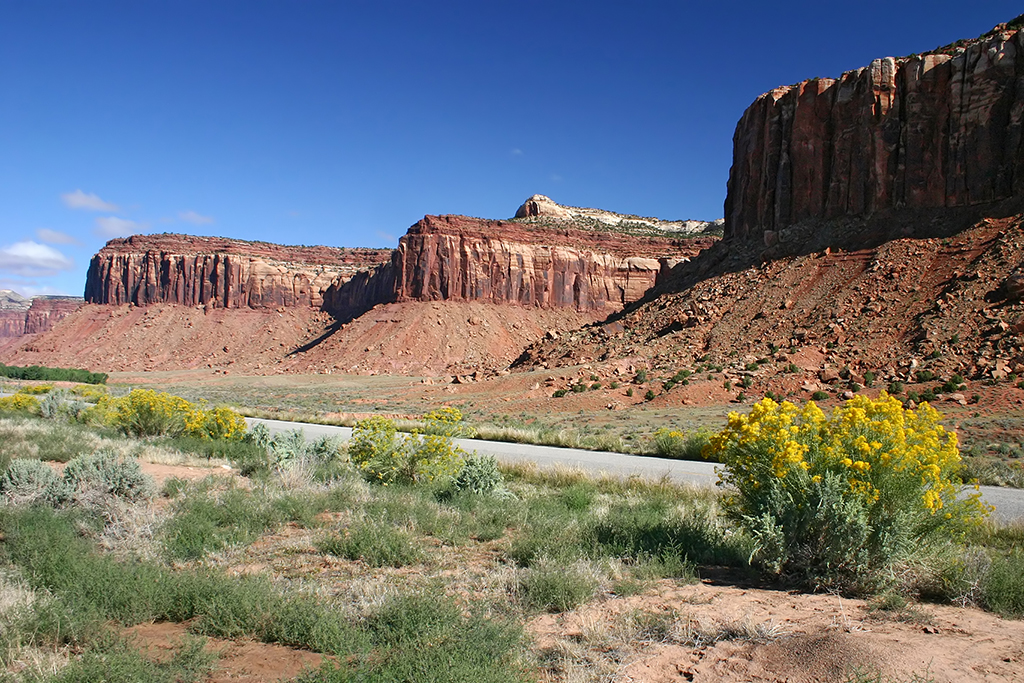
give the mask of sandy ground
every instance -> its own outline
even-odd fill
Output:
[[[575,666],[547,665],[538,670],[537,679],[550,681],[593,680],[656,683],[682,681],[726,683],[821,683],[846,680],[852,670],[894,681],[912,680],[915,675],[940,683],[971,681],[1024,681],[1024,621],[1007,620],[974,608],[924,604],[899,612],[880,611],[863,600],[844,599],[834,595],[791,592],[758,585],[750,576],[706,567],[702,582],[690,585],[663,579],[641,594],[624,598],[608,593],[571,612],[539,615],[526,625],[533,649],[542,662],[575,660]],[[271,682],[293,678],[304,668],[318,667],[323,658],[315,653],[245,640],[209,639],[208,648],[221,654],[211,681]],[[128,630],[138,643],[157,657],[170,651],[186,633],[187,624],[144,624]],[[161,484],[172,476],[191,480],[227,473],[221,468],[188,467],[143,463],[143,470]],[[624,619],[650,614],[670,627],[652,637],[634,633],[628,646],[620,642]]]

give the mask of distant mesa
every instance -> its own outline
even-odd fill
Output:
[[[0,339],[16,339],[28,335],[49,331],[54,324],[83,305],[84,301],[81,297],[55,296],[43,295],[29,298],[11,290],[0,290]]]
[[[673,233],[683,235],[720,234],[724,224],[724,218],[713,221],[685,220],[674,221],[619,213],[598,209],[574,207],[558,204],[545,195],[535,194],[526,200],[515,212],[515,219],[552,219],[577,223],[581,227],[588,226],[601,229],[617,229],[629,233]]]

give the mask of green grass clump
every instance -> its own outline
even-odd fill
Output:
[[[339,534],[332,534],[320,540],[317,544],[317,549],[321,552],[352,560],[361,560],[371,567],[400,567],[417,563],[423,559],[423,555],[409,534],[395,528],[387,522],[372,522],[365,520]]]
[[[151,683],[193,683],[205,680],[217,658],[216,654],[204,652],[205,638],[187,638],[174,651],[171,657],[162,661],[152,661],[144,657],[132,643],[107,633],[95,643],[91,643],[83,653],[49,679],[47,683],[92,683],[99,681],[106,683],[137,683],[142,680]]]
[[[521,627],[510,622],[486,618],[477,614],[465,618],[462,608],[449,597],[437,591],[394,596],[364,622],[373,653],[342,662],[327,662],[318,670],[306,673],[298,679],[300,683],[346,683],[354,680],[372,683],[390,683],[396,681],[444,681],[454,683],[508,683],[531,680],[513,655],[522,645],[523,635]]]
[[[570,610],[592,598],[597,590],[598,582],[594,576],[579,565],[566,566],[561,562],[543,558],[520,574],[519,587],[522,601],[528,609],[540,611],[559,612]]]
[[[656,431],[651,441],[649,451],[657,456],[687,460],[704,460],[703,452],[709,441],[711,434],[705,430],[697,430],[687,433],[676,430],[670,430],[666,428],[661,428]]]
[[[289,493],[272,495],[266,488],[248,489],[230,487],[219,491],[217,478],[208,478],[191,486],[180,483],[171,484],[171,489],[177,498],[172,515],[163,528],[163,546],[169,559],[186,561],[202,559],[206,554],[226,547],[251,543],[265,532],[288,520],[306,526],[312,525],[314,516],[325,510],[343,508],[348,504],[347,493],[343,488],[303,495]]]
[[[1024,570],[1024,549],[1017,549],[1007,554],[994,558],[982,582],[981,589],[981,600],[985,608],[1008,618],[1019,618],[1024,617]]]

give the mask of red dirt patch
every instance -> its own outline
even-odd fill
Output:
[[[294,678],[305,669],[318,667],[324,660],[323,656],[312,652],[248,640],[231,640],[207,638],[206,651],[217,653],[219,657],[207,683],[267,683]],[[169,657],[187,635],[187,626],[182,624],[163,622],[135,626],[127,629],[125,634],[132,638],[146,656],[159,661]]]

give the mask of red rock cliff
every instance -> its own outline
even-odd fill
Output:
[[[0,301],[0,338],[15,338],[30,334],[36,334],[50,330],[55,323],[67,315],[79,309],[84,303],[83,299],[78,297],[50,296],[38,296],[31,299],[18,297],[18,301]]]
[[[549,308],[571,307],[580,310],[616,309],[641,297],[655,282],[661,269],[660,259],[676,259],[692,256],[715,241],[711,238],[650,237],[575,228],[571,223],[487,220],[460,216],[425,216],[403,236],[389,263],[331,290],[325,297],[325,308],[339,315],[353,316],[375,304],[407,300],[483,301]]]
[[[0,310],[0,338],[6,338],[19,337],[24,336],[26,311],[20,310],[9,309],[5,310]]]
[[[32,299],[31,305],[25,315],[24,334],[36,334],[49,331],[57,322],[80,308],[84,302],[82,298],[76,297],[52,296],[37,296]]]
[[[92,258],[87,278],[85,297],[89,303],[146,305],[151,303],[204,304],[225,308],[322,307],[324,291],[337,282],[347,280],[357,273],[387,260],[391,250],[287,246],[222,238],[164,234],[135,236],[112,240]]]
[[[964,207],[1024,196],[1024,149],[1021,142],[1024,119],[1024,33],[1000,27],[984,37],[920,56],[880,59],[836,79],[815,79],[760,95],[737,124],[725,212],[725,237],[771,241],[773,232],[802,221],[850,216],[869,216],[902,210]]]

